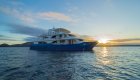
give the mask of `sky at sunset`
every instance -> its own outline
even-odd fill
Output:
[[[3,43],[7,43],[12,44],[24,42],[29,41],[30,38],[46,32],[46,30],[54,27],[56,28],[60,27],[61,28],[65,28],[73,32],[78,34],[92,37],[92,38],[97,40],[106,39],[110,40],[111,45],[112,44],[140,44],[140,0],[0,0],[0,44]]]

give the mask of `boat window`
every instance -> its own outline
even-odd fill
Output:
[[[76,35],[70,34],[69,35],[69,36],[73,36],[74,37]]]
[[[76,43],[76,40],[73,40],[73,43]]]
[[[62,36],[60,33],[59,37],[61,38]]]
[[[67,37],[66,33],[65,35],[64,33],[64,37]]]
[[[69,45],[70,44],[72,44],[76,43],[76,40],[68,40]]]
[[[80,41],[84,41],[82,39],[78,39]]]
[[[49,37],[43,36],[42,37],[43,40]]]
[[[53,36],[52,37],[52,38],[56,38],[56,35],[55,35]]]
[[[52,43],[57,43],[57,41],[53,41]]]
[[[48,38],[46,35],[44,38]]]
[[[65,43],[65,40],[60,40],[60,43]]]

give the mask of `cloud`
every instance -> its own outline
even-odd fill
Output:
[[[0,2],[1,5],[6,5],[4,4],[17,7],[25,5],[24,3],[19,0],[11,0],[5,1],[7,0],[1,0],[1,4]]]
[[[4,40],[9,41],[18,41],[14,39],[13,39],[10,37],[4,35],[0,35],[0,41],[6,41]]]
[[[35,21],[32,14],[28,12],[26,12],[26,13],[21,10],[13,8],[7,7],[0,7],[0,12],[2,12],[6,14],[14,17],[19,19],[19,20],[23,21],[27,23],[31,23]]]
[[[32,41],[36,39],[36,37],[47,32],[47,30],[35,27],[27,26],[19,24],[11,23],[4,23],[0,24],[3,25],[9,28],[8,29],[7,31],[12,34],[16,34],[25,35],[27,36],[20,39],[19,39],[12,37],[8,37],[10,36],[0,34],[0,41]]]
[[[0,41],[18,41],[14,39],[3,38],[0,38]]]
[[[13,24],[5,24],[10,27],[10,28],[9,32],[13,33],[26,35],[33,36],[37,36],[46,32],[46,30],[34,27],[27,26],[23,25]]]
[[[24,3],[19,0],[9,0],[9,4],[13,5],[14,6],[20,6],[23,5],[21,6],[26,5]],[[7,0],[7,2],[8,2],[8,1]]]
[[[32,41],[30,42],[37,40],[37,37],[28,37],[23,39],[25,40],[23,41]]]
[[[39,13],[38,15],[41,19],[50,20],[62,21],[71,22],[72,21],[71,17],[68,16],[62,13],[54,12],[41,12],[43,13]]]
[[[131,38],[129,39],[121,39],[111,40],[109,41],[118,42],[123,42],[136,41],[140,41],[140,38]]]
[[[7,37],[4,35],[0,35],[0,39],[2,37]]]
[[[53,21],[59,21],[70,22],[74,22],[74,21],[70,16],[63,14],[65,13],[53,12],[29,12],[24,10],[20,8],[16,8],[6,7],[7,6],[4,7],[0,6],[0,12],[4,12],[3,13],[14,17],[20,20],[25,22],[26,23],[34,23],[38,21],[44,20]]]

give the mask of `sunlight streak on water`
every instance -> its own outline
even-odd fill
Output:
[[[106,47],[103,47],[101,54],[102,52],[101,56],[102,54],[102,59],[101,60],[103,61],[101,61],[103,65],[106,65],[110,63],[110,60],[106,57],[109,55],[108,51]]]
[[[103,47],[102,52],[101,52],[103,57],[107,57],[108,55],[108,51],[106,47]]]
[[[98,54],[97,52],[99,64],[107,65],[111,63],[111,62],[108,57],[109,55],[109,53],[107,47],[101,47],[100,52]]]

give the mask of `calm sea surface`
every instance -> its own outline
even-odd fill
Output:
[[[27,47],[10,47],[8,48],[0,47],[0,80],[140,80],[140,47],[96,47],[95,46],[94,51],[69,52],[57,52],[37,51],[29,50],[29,48]]]

